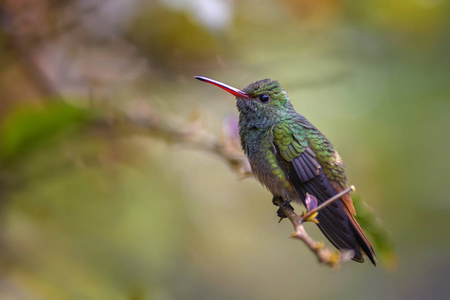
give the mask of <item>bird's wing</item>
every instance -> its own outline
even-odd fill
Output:
[[[330,181],[326,176],[314,152],[309,146],[305,134],[300,131],[293,133],[292,128],[289,124],[279,124],[273,128],[272,133],[274,146],[277,153],[278,160],[280,161],[291,183],[304,203],[307,193],[314,195],[317,199],[319,205],[333,196],[337,193]],[[361,246],[373,262],[374,253],[370,245],[363,241],[365,238],[364,234],[358,232],[358,228],[352,223],[353,216],[347,213],[344,204],[341,200],[337,200],[319,212],[318,217],[319,222],[318,226],[331,243],[337,248],[341,250],[346,249],[350,249],[354,251],[353,261],[364,262],[361,252]]]

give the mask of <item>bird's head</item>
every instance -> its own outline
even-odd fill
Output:
[[[292,108],[289,98],[278,82],[273,80],[267,79],[261,80],[250,84],[241,90],[215,80],[201,76],[195,76],[195,78],[200,80],[217,86],[234,95],[237,101],[237,107],[242,116],[253,119],[257,118],[261,120],[261,123],[266,123],[269,125],[282,118],[285,113]]]

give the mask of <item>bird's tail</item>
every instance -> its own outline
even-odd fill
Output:
[[[332,244],[338,249],[343,250],[348,249],[354,252],[353,260],[357,262],[365,262],[362,253],[366,254],[375,266],[377,262],[375,253],[361,228],[352,214],[348,212],[347,208],[341,203],[337,204],[334,208],[332,205],[321,210],[318,215],[317,218],[319,222],[318,227]],[[339,214],[342,221],[337,227],[335,222],[329,222],[335,218],[337,212],[335,208],[341,206],[339,210],[343,209],[346,214]],[[334,217],[330,219],[330,215],[334,215]],[[340,202],[338,199],[336,202]]]
[[[377,261],[375,253],[372,247],[359,224],[356,220],[353,214],[346,205],[344,205],[344,209],[346,213],[353,228],[352,228],[355,234],[359,244],[364,252],[374,265],[376,265]],[[350,197],[351,196],[347,195],[346,196],[350,198]]]

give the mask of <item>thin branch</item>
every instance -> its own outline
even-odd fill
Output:
[[[328,206],[335,201],[346,194],[352,191],[355,191],[355,189],[354,185],[351,185],[350,187],[339,193],[335,195],[317,207],[313,209],[308,211],[304,214],[302,215],[302,219],[303,221],[307,221],[314,213],[318,212],[324,208]]]
[[[163,139],[169,142],[182,143],[214,154],[224,159],[238,174],[248,176],[252,174],[247,158],[236,145],[236,141],[230,140],[234,137],[233,134],[226,133],[227,129],[224,125],[222,138],[217,138],[203,130],[197,121],[193,121],[189,122],[183,126],[170,126],[171,122],[167,122],[167,120],[163,123],[157,118],[128,116],[122,120],[133,133],[146,133]],[[331,267],[338,267],[340,263],[351,260],[354,254],[352,250],[339,251],[326,248],[322,242],[317,242],[308,235],[303,223],[310,220],[313,215],[329,205],[344,195],[355,190],[353,185],[332,197],[317,207],[308,211],[302,215],[297,215],[289,205],[282,206],[285,215],[291,222],[295,230],[290,237],[300,240],[305,243],[310,250],[315,254],[319,262],[327,265]],[[280,198],[275,201],[278,206],[282,205],[283,200]]]
[[[3,30],[7,34],[11,41],[11,44],[15,51],[19,60],[21,60],[24,69],[31,80],[42,95],[48,99],[48,96],[54,96],[54,100],[61,98],[57,90],[53,85],[47,74],[40,68],[32,54],[34,47],[30,47],[30,41],[28,41],[26,36],[23,36],[14,21],[16,17],[11,11],[7,4],[0,3],[0,13],[2,13],[2,22],[0,25],[0,30]]]
[[[294,231],[291,235],[292,238],[298,239],[305,243],[308,248],[315,254],[319,262],[327,265],[331,267],[338,267],[341,262],[350,261],[354,254],[352,250],[346,250],[341,252],[324,247],[323,242],[318,242],[311,238],[307,232],[303,224],[307,218],[303,218],[308,214],[309,216],[330,204],[344,194],[353,190],[350,188],[345,191],[331,198],[322,204],[315,209],[310,211],[311,214],[308,212],[302,216],[296,214],[292,208],[288,205],[283,206],[283,212],[285,215],[291,222],[294,228]],[[279,206],[283,203],[283,199],[277,199],[277,205]]]
[[[103,120],[103,123],[115,127],[119,127],[125,129],[125,133],[150,135],[170,143],[182,144],[197,149],[211,153],[225,160],[230,167],[242,178],[251,177],[253,174],[247,158],[240,148],[240,143],[239,139],[235,140],[235,135],[226,123],[222,125],[222,137],[217,137],[207,132],[203,127],[197,115],[194,115],[191,119],[183,124],[166,116],[164,119],[157,117],[157,114],[150,115],[128,114],[124,114],[116,111],[112,120]]]

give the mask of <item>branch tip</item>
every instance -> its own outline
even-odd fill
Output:
[[[283,212],[291,222],[295,230],[290,237],[303,241],[307,246],[316,256],[319,262],[327,265],[333,268],[338,268],[340,263],[348,261],[353,258],[354,252],[350,250],[345,250],[341,252],[337,250],[332,250],[325,247],[323,242],[314,241],[308,234],[302,224],[307,221],[318,222],[315,218],[319,212],[319,211],[338,199],[340,199],[342,196],[355,190],[355,188],[352,184],[350,187],[337,194],[313,209],[312,209],[301,215],[297,215],[289,206],[282,206]],[[283,200],[279,199],[276,203],[280,206]],[[307,195],[310,197],[315,197],[312,195]]]

